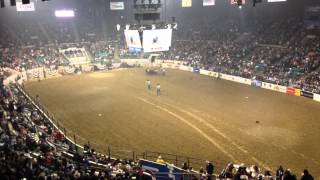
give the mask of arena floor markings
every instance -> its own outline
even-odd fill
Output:
[[[106,152],[106,144],[141,153],[146,150],[171,153],[198,158],[215,160],[225,165],[228,162],[244,163],[248,165],[257,164],[262,168],[274,170],[280,165],[291,169],[297,173],[301,172],[304,168],[308,168],[316,177],[320,176],[320,146],[318,142],[320,138],[320,104],[305,98],[292,96],[280,93],[195,74],[176,70],[168,70],[165,76],[146,76],[143,68],[118,71],[101,72],[50,79],[39,82],[28,82],[25,86],[28,92],[34,96],[39,93],[41,103],[68,129],[97,146],[99,150]],[[161,96],[156,96],[155,83],[161,83]],[[151,80],[152,88],[148,90],[146,84],[147,79]]]

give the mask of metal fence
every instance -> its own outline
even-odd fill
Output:
[[[173,154],[161,152],[148,151],[140,152],[129,150],[125,148],[105,144],[105,145],[92,142],[85,138],[78,135],[71,130],[64,127],[62,123],[55,118],[53,114],[40,103],[37,99],[33,97],[25,90],[23,86],[17,85],[18,89],[30,100],[39,111],[43,113],[44,116],[48,118],[48,119],[56,129],[66,136],[67,139],[73,143],[76,149],[79,148],[83,149],[82,145],[86,144],[90,146],[91,149],[95,149],[98,153],[106,155],[107,157],[115,159],[130,160],[136,161],[140,159],[144,159],[152,161],[156,161],[156,160],[160,154],[163,160],[168,163],[173,164],[178,167],[182,167],[182,165],[186,162],[188,167],[193,167],[194,169],[198,169],[206,166],[206,162],[207,160]],[[217,169],[223,169],[227,162],[221,162],[209,160],[214,164]]]

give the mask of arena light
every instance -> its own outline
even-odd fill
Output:
[[[128,30],[130,29],[130,25],[128,24],[126,24],[125,29]]]
[[[117,24],[116,26],[116,30],[119,31],[120,31],[121,26],[119,25],[121,24]]]
[[[56,10],[55,12],[55,16],[58,17],[74,17],[75,15],[74,11],[72,10]]]
[[[176,30],[177,30],[178,26],[178,24],[176,23],[173,24],[173,29]]]
[[[154,24],[153,23],[151,29],[154,30],[156,29],[156,25]]]

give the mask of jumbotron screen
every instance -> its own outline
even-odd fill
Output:
[[[126,40],[127,46],[128,47],[130,52],[140,52],[142,51],[142,47],[139,34],[138,30],[126,30],[124,31]]]
[[[144,52],[153,52],[168,51],[171,45],[172,35],[172,29],[158,29],[154,30],[144,30],[143,33],[143,48]]]

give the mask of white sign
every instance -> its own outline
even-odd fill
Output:
[[[125,9],[124,4],[124,2],[110,2],[110,9],[113,10],[124,10]]]
[[[171,45],[172,35],[172,29],[158,29],[154,30],[144,30],[143,33],[143,44],[144,52],[153,52],[168,51]]]
[[[142,48],[139,34],[138,30],[125,30],[124,32],[126,41],[128,48]]]
[[[35,11],[35,9],[34,2],[30,2],[29,4],[22,4],[22,2],[16,2],[16,10],[20,12],[22,12]]]
[[[55,16],[58,17],[74,17],[75,15],[74,11],[72,10],[56,10],[55,12]]]
[[[315,94],[314,92],[314,100],[320,102],[320,95],[319,94]]]
[[[215,0],[203,0],[203,6],[214,6],[215,4]]]

